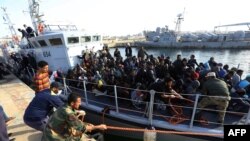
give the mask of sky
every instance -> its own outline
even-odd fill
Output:
[[[250,1],[248,0],[39,0],[40,4],[40,12],[44,14],[43,20],[45,20],[46,24],[73,24],[77,25],[78,29],[83,29],[96,32],[104,35],[108,35],[112,36],[117,35],[129,35],[140,33],[144,30],[154,30],[158,27],[163,27],[168,25],[169,29],[175,29],[175,22],[179,13],[184,13],[184,21],[182,21],[181,28],[182,31],[212,31],[216,25],[232,24],[235,23],[250,22],[250,7],[249,9]],[[10,18],[14,25],[15,29],[23,27],[23,24],[31,25],[31,21],[29,15],[26,11],[28,11],[28,0],[0,0],[0,7],[6,7]],[[3,18],[0,19],[0,37],[2,37],[10,34],[8,27],[4,22]],[[236,30],[248,30],[247,26],[240,26]],[[223,30],[235,30],[235,29],[224,28]],[[0,12],[1,17],[3,16],[2,8]]]

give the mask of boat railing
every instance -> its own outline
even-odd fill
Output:
[[[146,105],[144,109],[137,110],[133,109],[129,109],[125,107],[125,108],[121,106],[118,105],[118,100],[131,101],[131,99],[120,97],[116,95],[120,92],[117,92],[113,94],[115,95],[104,95],[103,93],[99,92],[95,92],[86,89],[86,84],[90,84],[97,85],[97,83],[91,83],[84,81],[79,81],[81,82],[79,83],[85,84],[85,88],[79,88],[71,86],[68,86],[71,90],[72,91],[82,94],[83,97],[82,98],[86,106],[89,106],[91,102],[92,105],[98,104],[104,106],[102,107],[106,107],[107,106],[116,111],[116,113],[120,113],[120,110],[129,112],[133,112],[139,114],[143,115],[142,116],[146,115],[148,102],[141,102],[142,105]],[[106,98],[114,100],[114,103],[112,104],[108,103],[105,101],[99,101],[95,99],[91,98],[91,95],[94,95],[96,97],[100,95]],[[65,82],[68,81],[69,83],[73,82],[80,82],[78,81],[71,79],[67,79],[63,78],[64,83]],[[113,87],[115,92],[115,89],[117,89],[117,87],[113,85],[107,85],[107,87]],[[72,82],[69,82],[70,81]]]
[[[161,101],[157,100],[157,96],[154,96],[159,92],[145,90],[135,89],[121,86],[113,85],[109,85],[104,83],[100,85],[105,88],[104,91],[99,90],[95,91],[94,90],[98,88],[98,82],[91,82],[84,80],[71,79],[67,79],[64,77],[62,78],[57,78],[64,86],[64,91],[66,95],[72,91],[82,94],[84,102],[86,106],[93,105],[97,105],[102,107],[100,108],[105,108],[106,106],[110,107],[118,114],[125,114],[130,115],[128,114],[135,113],[130,116],[139,116],[147,119],[149,124],[153,124],[153,120],[161,120],[165,119],[168,123],[170,119],[180,119],[186,122],[189,121],[189,128],[193,128],[195,122],[197,122],[196,117],[197,110],[200,110],[210,112],[220,112],[220,110],[206,108],[202,108],[202,109],[197,106],[199,101],[202,97],[207,97],[207,95],[197,94],[182,94],[180,95],[193,97],[193,100],[190,100],[191,105],[182,105],[170,103],[165,103]],[[187,117],[173,117],[172,115],[166,114],[166,110],[162,111],[161,108],[164,107],[173,107],[185,109],[182,111],[189,111],[191,114]],[[247,113],[232,111],[226,111],[226,114],[235,114],[240,115],[245,117],[242,118],[245,118],[241,124],[249,124],[250,118],[250,108]],[[138,91],[149,96],[147,100],[144,99],[140,96],[134,99],[130,96],[133,91],[137,92]],[[30,70],[30,74],[29,72],[26,71],[26,75],[28,74],[30,79],[34,75],[34,71]],[[20,65],[16,63],[13,63],[13,70],[20,68]],[[213,96],[208,97],[224,98],[225,97]],[[208,121],[209,123],[218,124],[217,122]],[[128,95],[120,95],[123,93],[128,93]],[[90,90],[89,85],[94,89]],[[106,91],[110,91],[108,95]],[[231,98],[234,99],[240,99],[238,98]],[[102,98],[98,97],[102,95]],[[105,99],[109,101],[108,103]]]
[[[98,92],[88,89],[87,90],[87,85],[91,85],[97,89],[98,83],[93,82],[89,82],[85,80],[78,80],[62,78],[64,83],[64,86],[66,86],[75,82],[79,84],[82,84],[82,88],[78,88],[71,86],[68,88],[77,90],[83,94],[83,99],[87,107],[88,106],[94,104],[102,105],[102,107],[108,106],[112,108],[118,114],[129,114],[129,112],[137,113],[141,117],[147,118],[149,124],[152,125],[154,120],[161,120],[165,119],[168,123],[170,118],[182,120],[188,122],[189,128],[193,128],[195,122],[200,122],[195,117],[198,109],[199,110],[210,112],[222,112],[213,108],[214,109],[206,108],[198,108],[198,104],[199,100],[203,97],[207,97],[207,95],[197,94],[182,94],[188,96],[192,96],[194,100],[190,100],[192,105],[183,105],[167,103],[157,101],[155,95],[159,92],[152,91],[135,89],[114,85],[101,84],[103,88],[104,87],[110,91],[112,91],[112,94],[108,94],[100,91]],[[171,107],[180,108],[184,111],[188,111],[191,113],[189,116],[177,117],[173,117],[172,115],[166,114],[160,109],[158,109],[160,104],[162,108],[163,107]],[[149,94],[149,101],[143,100],[138,102],[137,100],[131,98],[130,95],[132,91],[140,91]],[[244,125],[250,120],[250,110],[246,113],[231,111],[226,111],[226,114],[235,114],[243,116],[244,114],[246,119]],[[136,102],[140,103],[141,109],[135,106],[131,107],[128,103],[131,102]],[[129,97],[125,97],[120,94],[124,90],[129,92]],[[111,103],[104,101],[100,101],[100,95],[104,98],[106,98],[112,101]],[[211,121],[208,121],[209,124],[215,124],[221,124],[216,122]],[[225,97],[219,96],[209,96],[210,97],[221,98],[225,99]],[[238,98],[231,98],[234,99],[240,99]],[[124,106],[124,100],[126,104]]]
[[[59,31],[57,30],[62,31],[77,31],[78,30],[76,26],[77,25],[46,25],[46,30],[49,31],[54,31],[56,30]]]
[[[105,106],[112,107],[110,108],[115,108],[115,106],[111,104],[98,101],[90,99],[87,99],[86,94],[85,97],[82,97],[82,101],[83,99],[85,103],[88,107],[89,104],[88,103],[90,102]],[[70,89],[79,91],[79,93],[84,93],[85,95],[85,91],[83,89],[69,86]],[[114,96],[111,96],[107,95],[106,97],[114,98]],[[92,93],[92,91],[86,91],[86,93]]]

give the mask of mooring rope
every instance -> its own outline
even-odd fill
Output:
[[[196,132],[188,132],[176,131],[172,131],[156,130],[152,130],[137,128],[127,128],[123,127],[111,126],[107,126],[107,129],[112,130],[119,130],[126,131],[141,132],[154,132],[158,133],[171,134],[184,135],[188,135],[203,136],[212,136],[223,137],[224,135],[225,134],[217,133],[212,133]]]

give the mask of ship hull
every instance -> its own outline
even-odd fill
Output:
[[[106,113],[104,117],[103,114],[93,110],[91,110],[87,108],[83,108],[83,110],[85,110],[87,114],[85,117],[85,121],[88,122],[95,124],[102,124],[104,120],[104,124],[111,126],[127,128],[134,128],[145,129],[149,126],[145,124],[141,124],[134,122],[128,121],[128,120],[115,117],[112,116]],[[156,138],[157,141],[163,141],[170,140],[174,141],[175,140],[188,141],[192,140],[193,141],[209,141],[211,140],[216,141],[220,141],[224,140],[222,138],[203,136],[197,136],[187,135],[189,136],[183,135],[169,134],[157,133]],[[142,140],[144,139],[144,133],[142,132],[129,131],[119,130],[109,130],[109,129],[104,133],[106,134],[124,137],[133,139]],[[175,130],[159,128],[155,127],[158,130],[169,131],[173,131]]]
[[[151,47],[171,48],[175,48],[188,49],[192,48],[199,49],[250,49],[250,42],[248,41],[236,41],[218,42],[158,42],[148,41],[145,41],[141,42],[135,42],[136,46]]]

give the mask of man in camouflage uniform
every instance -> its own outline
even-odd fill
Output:
[[[57,109],[50,118],[46,127],[43,134],[42,141],[89,141],[93,141],[96,139],[90,139],[86,133],[96,129],[105,130],[107,125],[103,125],[103,124],[95,126],[91,124],[85,123],[78,119],[78,114],[76,110],[78,109],[81,103],[81,99],[79,95],[73,94],[69,95],[69,96],[67,105]]]
[[[214,72],[210,72],[206,75],[207,81],[204,83],[203,88],[203,93],[208,96],[206,96],[202,97],[201,101],[198,104],[198,108],[200,108],[201,109],[211,105],[215,105],[217,106],[217,110],[219,110],[219,114],[218,123],[224,124],[224,119],[226,112],[227,106],[228,108],[229,100],[231,99],[229,95],[230,95],[227,85],[224,81],[221,80],[216,78],[216,74]],[[198,109],[197,111],[198,113],[196,114],[200,115],[200,111]],[[213,97],[210,97],[211,96]]]

